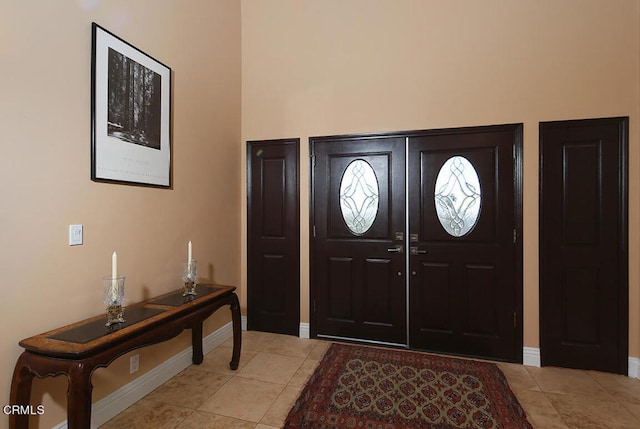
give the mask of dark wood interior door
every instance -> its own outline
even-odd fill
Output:
[[[313,196],[312,291],[312,335],[348,338],[398,344],[406,344],[406,298],[404,241],[405,219],[405,139],[395,137],[311,138],[313,160],[312,177]]]
[[[628,279],[627,220],[627,167],[626,162],[628,117],[577,121],[546,122],[540,124],[540,291],[541,364],[626,374],[628,362]]]
[[[521,148],[522,125],[505,125],[429,132],[409,139],[409,199],[410,239],[410,344],[413,348],[514,361],[522,361],[521,288],[519,227],[517,195],[516,155]]]
[[[248,234],[247,279],[248,329],[294,335],[298,336],[300,323],[300,268],[299,175],[298,171],[299,155],[299,138],[289,140],[261,141],[248,142],[247,162],[248,174]]]

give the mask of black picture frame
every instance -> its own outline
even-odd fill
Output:
[[[91,131],[92,135],[91,162],[91,180],[122,183],[167,188],[172,186],[171,157],[171,69],[167,66],[93,22],[92,27]]]

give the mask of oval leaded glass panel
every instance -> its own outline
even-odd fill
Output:
[[[370,164],[361,159],[356,159],[347,166],[341,180],[339,197],[342,216],[347,226],[352,233],[356,235],[361,235],[370,229],[374,222],[377,215],[379,203],[379,188],[377,178],[373,169]]]
[[[438,218],[445,231],[452,236],[459,237],[466,235],[474,228],[480,216],[481,202],[481,189],[477,172],[469,160],[461,156],[453,156],[446,161],[438,173],[435,185],[435,205]]]

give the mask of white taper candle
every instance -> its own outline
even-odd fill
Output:
[[[117,271],[118,273],[117,264],[117,253],[114,251],[112,255],[112,277],[113,279],[117,278]]]
[[[117,259],[117,253],[114,251],[112,255],[112,279],[110,295],[111,297],[112,303],[116,303],[118,296],[118,283],[117,278],[118,274]]]

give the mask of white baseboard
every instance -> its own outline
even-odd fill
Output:
[[[242,326],[242,330],[245,331],[247,330],[247,316],[240,316],[240,326]]]
[[[527,366],[541,367],[540,349],[538,348],[527,347],[523,347],[523,364]]]
[[[310,327],[309,323],[300,323],[299,332],[299,336],[300,338],[309,339],[310,337]]]
[[[246,331],[247,329],[247,316],[241,316],[241,326],[243,331]]]
[[[123,411],[166,382],[174,376],[192,364],[192,347],[187,348],[133,381],[115,391],[92,405],[92,413],[91,428],[97,428]],[[232,322],[229,322],[203,339],[203,353],[207,353],[233,336]],[[67,420],[56,425],[51,429],[67,429]],[[242,321],[246,325],[246,318]]]
[[[640,358],[633,357],[629,357],[628,360],[628,376],[634,378],[640,378]]]

